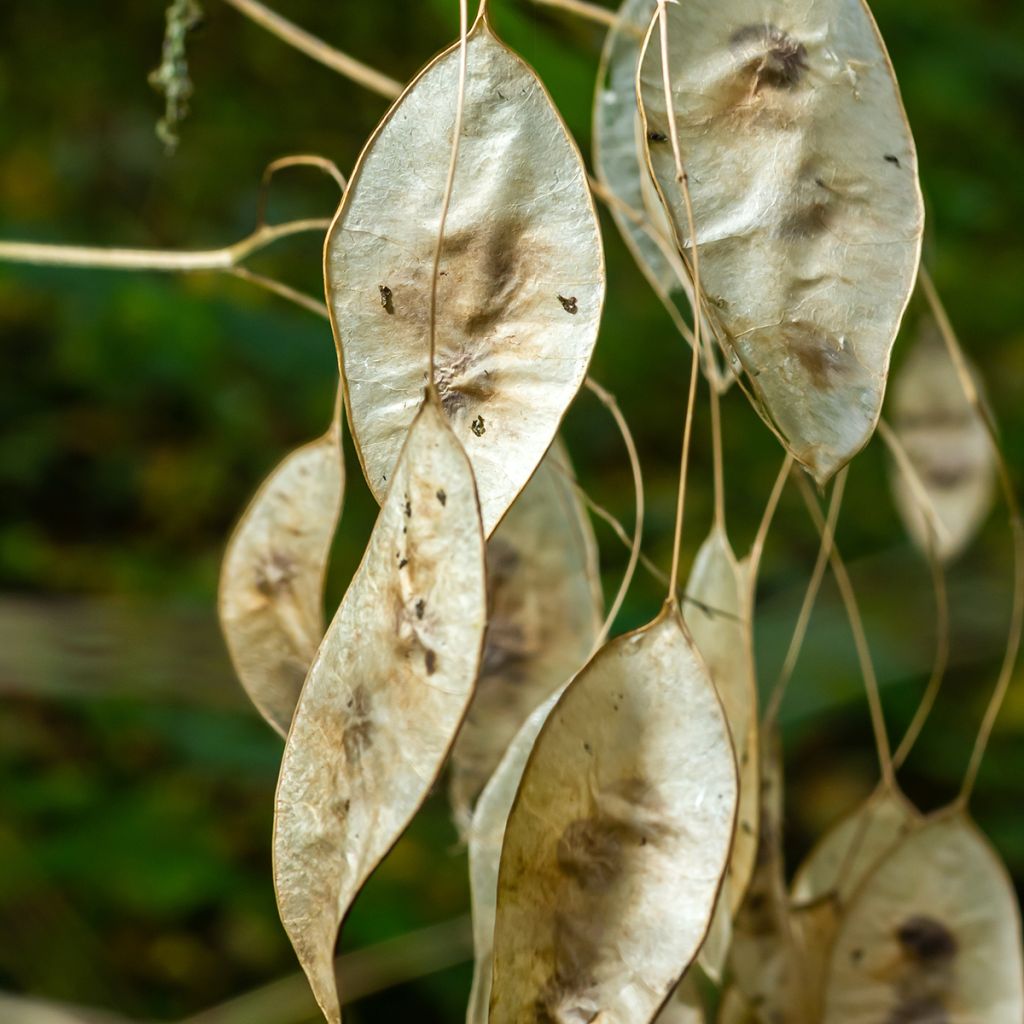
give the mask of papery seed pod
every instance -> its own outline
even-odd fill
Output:
[[[469,462],[435,399],[427,399],[411,428],[365,554],[317,654],[303,688],[285,748],[276,797],[274,836],[274,875],[280,916],[328,1022],[340,1022],[340,1006],[334,974],[334,948],[339,925],[359,889],[411,820],[440,771],[469,702],[478,671],[486,616],[484,548],[477,497]]]
[[[887,53],[864,0],[813,0],[800,6],[780,0],[689,0],[679,4],[658,4],[667,23],[672,126],[664,88],[660,25],[651,26],[638,80],[649,163],[683,253],[693,244],[672,139],[676,136],[692,202],[706,312],[717,339],[746,375],[758,408],[796,458],[823,484],[865,445],[877,424],[893,342],[917,272],[924,221],[915,150]]]
[[[499,41],[482,15],[469,33],[465,98],[459,153],[441,255],[437,305],[434,378],[444,411],[471,461],[480,495],[485,534],[489,535],[533,473],[585,376],[596,339],[604,295],[604,265],[598,225],[581,157],[541,82],[529,67]],[[448,171],[460,59],[456,46],[432,61],[403,93],[365,147],[328,237],[325,253],[326,289],[343,366],[353,439],[369,485],[381,500],[429,374],[432,270],[442,195]]]

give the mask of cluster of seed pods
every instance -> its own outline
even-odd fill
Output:
[[[1010,1024],[1024,1018],[1020,922],[1006,873],[960,802],[923,816],[899,792],[889,757],[876,795],[826,835],[789,884],[782,860],[782,762],[773,717],[760,715],[753,640],[760,541],[738,560],[721,513],[697,554],[681,605],[677,594],[678,542],[665,609],[649,625],[609,641],[592,528],[557,430],[586,377],[601,318],[606,276],[593,192],[607,199],[630,249],[661,299],[691,305],[683,329],[715,395],[735,379],[798,466],[824,485],[869,441],[880,419],[891,352],[918,277],[923,218],[914,146],[886,50],[864,0],[625,0],[607,37],[595,102],[595,183],[538,76],[496,36],[485,3],[473,26],[410,83],[366,143],[326,241],[324,282],[342,375],[338,406],[326,435],[285,458],[253,500],[229,545],[221,577],[221,621],[239,677],[262,714],[287,738],[275,805],[274,878],[282,920],[327,1021],[342,1020],[333,958],[340,925],[358,891],[404,830],[449,762],[453,811],[469,849],[476,963],[467,1024],[633,1024],[707,1021],[709,986],[722,1023],[795,1024]],[[990,508],[997,458],[982,404],[929,283],[908,327],[919,335],[891,395],[894,499],[913,540],[939,564],[967,545]],[[369,488],[382,506],[362,561],[328,627],[322,623],[322,583],[342,501],[342,413]]]

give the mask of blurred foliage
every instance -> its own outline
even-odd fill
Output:
[[[208,274],[180,277],[2,266],[0,270],[0,501],[0,590],[58,608],[57,598],[114,598],[174,615],[212,617],[218,562],[228,529],[261,478],[289,448],[321,432],[330,414],[336,375],[330,332],[321,321],[241,282]],[[222,666],[158,697],[146,692],[39,694],[27,677],[0,679],[6,697],[0,717],[0,988],[104,1006],[145,1019],[181,1016],[295,969],[272,899],[269,838],[279,742],[240,702],[195,701],[196,693],[232,687]],[[175,157],[168,158],[155,130],[164,102],[145,82],[160,57],[165,15],[161,1],[8,0],[0,12],[0,238],[197,249],[231,242],[252,228],[259,176],[266,162],[290,152],[319,152],[349,170],[386,104],[285,47],[217,0],[205,0],[206,20],[188,38],[194,92]],[[1024,252],[1016,226],[1024,219],[1024,7],[1001,0],[877,0],[873,7],[897,68],[920,153],[930,224],[926,252],[966,347],[986,377],[1012,467],[1024,466]],[[876,772],[853,648],[828,585],[785,709],[792,855],[871,788]],[[610,292],[593,374],[618,395],[643,454],[650,507],[646,551],[666,564],[688,356],[606,220]],[[927,570],[907,547],[888,499],[885,459],[874,444],[854,464],[839,536],[862,598],[894,736],[908,722],[926,674],[933,628]],[[954,793],[1000,654],[1008,604],[1008,539],[1001,511],[953,573],[955,668],[906,774],[907,789],[928,808]],[[467,906],[465,863],[441,799],[435,797],[372,881],[345,930],[349,949],[458,913]],[[381,3],[281,0],[281,13],[393,76],[404,79],[455,35],[455,0]],[[538,68],[585,151],[600,30],[521,0],[493,0],[495,27]],[[763,680],[772,681],[817,543],[798,500],[786,497],[766,556],[759,644]],[[1024,690],[1017,681],[981,779],[974,809],[1019,880],[1024,879],[1024,827],[1019,812],[1024,760]],[[724,402],[729,522],[739,551],[748,544],[780,461],[774,441],[736,392]],[[613,424],[586,395],[569,415],[565,432],[587,489],[626,521],[631,513],[629,474]],[[362,1001],[350,1013],[353,1022],[460,1020],[470,972],[463,966]],[[336,603],[368,537],[374,510],[350,453],[350,482],[329,590]],[[273,186],[271,217],[328,216],[337,202],[329,184],[308,171],[291,171]],[[305,236],[258,257],[256,267],[312,292],[320,288],[319,243]],[[707,420],[700,411],[685,545],[691,554],[711,519]],[[618,625],[636,626],[658,607],[661,586],[640,576]],[[599,525],[607,587],[615,587],[625,554]],[[85,629],[53,645],[50,671],[91,642]],[[143,630],[123,641],[144,648],[151,640]]]

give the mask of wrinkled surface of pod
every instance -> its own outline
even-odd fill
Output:
[[[596,339],[604,293],[604,266],[597,219],[580,155],[537,75],[495,37],[484,18],[478,19],[469,36],[463,129],[440,266],[435,379],[445,412],[474,469],[488,536],[532,474],[553,439],[563,414],[583,381]],[[428,65],[391,109],[363,152],[328,237],[325,256],[327,294],[343,365],[352,434],[369,486],[381,499],[428,377],[432,271],[441,201],[449,166],[460,62],[457,45]]]
[[[1019,913],[1013,887],[1002,863],[984,836],[963,814],[945,811],[927,820],[899,843],[868,876],[847,910],[833,950],[825,993],[824,1024],[876,1024],[881,1021],[954,1021],[965,1024],[1010,1024],[1024,1019],[1024,980]]]
[[[692,198],[706,308],[719,340],[744,370],[761,411],[796,457],[823,484],[865,444],[877,424],[893,342],[916,277],[923,225],[916,153],[889,60],[872,17],[861,0],[809,0],[801,5],[778,0],[691,0],[667,6],[671,87],[678,138]],[[690,247],[683,193],[676,179],[662,76],[660,34],[656,27],[643,58],[639,83],[645,114],[649,160],[682,247]]]
[[[340,421],[323,437],[290,453],[268,477],[250,503],[228,543],[222,565],[218,597],[218,616],[232,662],[242,685],[261,714],[283,737],[287,732],[301,687],[323,633],[323,585],[332,540],[340,514],[344,482],[344,467],[340,444]]]
[[[935,550],[942,560],[952,559],[968,545],[991,508],[995,470],[992,446],[985,424],[966,396],[956,368],[931,316],[923,322],[920,336],[892,381],[891,423],[926,492],[939,521]],[[904,476],[895,466],[891,476],[895,500],[908,532],[918,547],[927,552],[930,532],[928,521]]]
[[[489,617],[482,666],[473,699],[452,754],[450,793],[457,823],[466,826],[473,803],[512,739],[531,711],[561,686],[588,660],[601,625],[603,602],[597,563],[597,548],[590,520],[576,492],[565,446],[556,442],[487,544]]]
[[[735,817],[737,781],[728,730],[718,697],[677,611],[669,608],[654,623],[604,646],[570,684],[547,719],[530,756],[507,827],[500,868],[490,1018],[492,1024],[517,1024],[524,1020],[595,1020],[616,1024],[641,1024],[652,1019],[695,955],[705,936],[727,861]]]
[[[481,654],[485,620],[484,545],[472,472],[464,453],[436,402],[428,400],[414,421],[365,554],[310,669],[287,740],[276,796],[274,839],[274,876],[280,915],[320,1005],[330,1022],[341,1020],[332,958],[339,925],[356,893],[411,820],[438,775],[471,696]]]

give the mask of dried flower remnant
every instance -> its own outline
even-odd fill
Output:
[[[489,621],[481,671],[472,703],[452,753],[450,794],[457,823],[463,828],[468,824],[471,806],[529,713],[580,669],[589,657],[601,625],[603,602],[597,563],[597,547],[588,516],[576,492],[564,446],[557,440],[490,540],[487,548]]]
[[[282,736],[286,735],[302,684],[324,632],[322,601],[326,567],[341,508],[344,466],[340,445],[340,422],[336,422],[324,437],[289,454],[270,475],[250,503],[228,543],[221,569],[217,611],[225,639],[238,678],[261,714]]]
[[[162,49],[161,65],[149,74],[149,83],[165,96],[165,113],[156,126],[156,134],[169,153],[173,153],[180,142],[176,127],[187,117],[193,86],[189,73],[186,46],[186,36],[202,22],[203,12],[198,0],[172,0],[166,11],[166,26]]]
[[[604,267],[598,225],[581,157],[537,76],[496,38],[483,16],[469,33],[463,130],[441,257],[438,285],[435,381],[446,413],[471,460],[480,493],[486,534],[491,532],[533,472],[553,438],[565,410],[583,382],[595,341],[604,295]],[[353,437],[371,490],[380,499],[428,375],[431,272],[438,231],[438,202],[448,170],[459,57],[457,46],[430,63],[392,108],[364,150],[327,241],[325,269],[328,297],[345,375]],[[381,317],[378,287],[383,280],[400,297],[391,316]],[[569,316],[556,294],[574,300],[578,312]]]
[[[700,254],[708,317],[720,343],[745,372],[759,409],[796,458],[823,484],[865,444],[877,424],[893,341],[916,278],[923,224],[916,155],[889,59],[863,0],[815,0],[800,6],[773,0],[690,0],[663,8],[668,21],[668,55],[674,124],[689,181]],[[671,135],[663,81],[660,32],[652,25],[637,81],[646,130]],[[692,245],[672,147],[646,143],[647,158],[683,252]]]
[[[987,429],[973,403],[966,396],[957,371],[931,315],[922,322],[918,339],[894,377],[891,394],[891,418],[893,427],[922,484],[940,523],[934,542],[940,559],[950,560],[969,544],[991,508],[995,478],[995,461]],[[891,480],[896,503],[910,536],[921,549],[927,552],[931,529],[903,474],[894,469]]]
[[[499,878],[490,1020],[494,1024],[532,1020],[600,1020],[613,1024],[641,1024],[652,1019],[697,952],[707,930],[727,860],[735,816],[736,776],[727,724],[714,688],[675,607],[669,606],[653,624],[606,644],[571,682],[548,717],[533,748],[507,825]]]
[[[339,925],[357,892],[416,812],[437,777],[469,702],[479,666],[486,614],[483,540],[473,476],[465,455],[436,402],[428,400],[412,425],[364,558],[326,635],[308,675],[286,745],[277,792],[274,843],[275,884],[281,917],[320,1005],[331,1024],[341,1020],[332,959]],[[435,496],[442,488],[448,499],[443,505]]]
[[[847,910],[832,952],[825,990],[823,1024],[873,1024],[904,1021],[968,1021],[972,1024],[1007,1024],[1024,1019],[1024,967],[1018,906],[1010,879],[992,847],[962,811],[945,810],[924,821],[892,849],[866,878]]]

